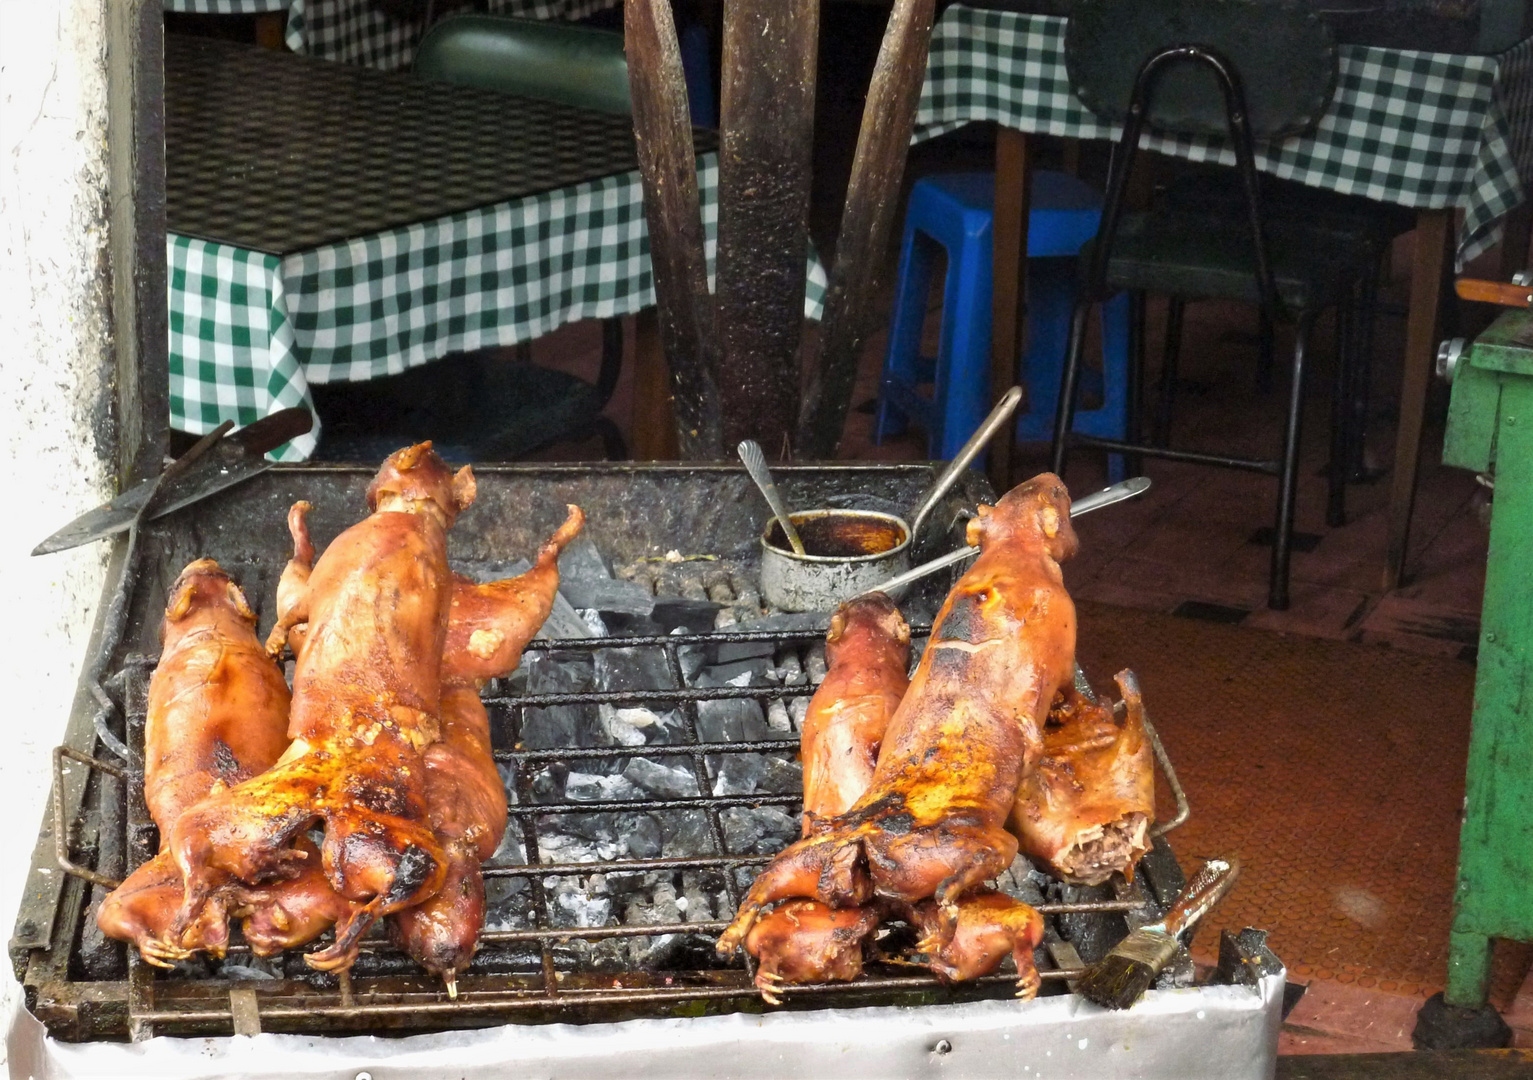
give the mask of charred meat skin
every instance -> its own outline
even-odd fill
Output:
[[[162,655],[151,678],[145,728],[145,801],[165,840],[179,815],[211,792],[221,791],[269,768],[285,750],[290,693],[279,668],[266,655],[255,634],[255,617],[241,591],[214,560],[197,560],[186,567],[173,585],[162,625]],[[97,913],[98,924],[107,936],[136,943],[145,961],[163,967],[203,949],[221,955],[229,942],[225,907],[213,904],[182,934],[172,929],[184,897],[180,870],[162,845],[161,853],[134,872],[122,885],[104,898]]]
[[[847,811],[869,786],[887,725],[908,686],[910,630],[892,601],[880,592],[845,602],[833,616],[827,635],[827,673],[810,702],[803,728],[801,752],[804,768],[805,811],[802,823],[803,836],[813,835],[817,824]],[[862,970],[863,942],[879,923],[874,906],[834,909],[815,900],[791,900],[778,905],[757,922],[745,939],[745,949],[759,961],[755,983],[766,1001],[780,1005],[779,989],[785,984],[857,978]]]
[[[1154,818],[1154,760],[1144,725],[1144,709],[1137,682],[1126,670],[1115,677],[1125,704],[1125,719],[1118,721],[1110,705],[1089,703],[1070,689],[1064,707],[1052,714],[1044,732],[1044,751],[1037,767],[1023,780],[1008,827],[1018,836],[1023,853],[1047,866],[1050,872],[1066,882],[1097,886],[1119,871],[1131,879],[1136,863],[1150,848],[1148,829]]]
[[[908,687],[910,629],[891,600],[880,592],[844,603],[833,616],[826,638],[827,674],[808,705],[801,741],[805,795],[803,831],[806,836],[815,831],[815,823],[845,813],[870,786],[887,726]]]
[[[489,718],[478,696],[482,681],[514,671],[526,646],[549,615],[558,586],[557,556],[584,526],[580,508],[570,505],[567,520],[540,550],[534,566],[519,577],[480,585],[463,578],[455,579],[443,669],[442,739],[426,751],[427,802],[431,824],[447,855],[447,882],[433,898],[390,916],[389,929],[394,940],[426,969],[444,980],[450,995],[456,996],[456,978],[469,964],[476,949],[484,918],[484,890],[481,865],[497,850],[507,824],[506,790],[491,753]]]
[[[995,507],[981,506],[967,538],[982,551],[948,596],[909,690],[889,725],[871,787],[847,813],[827,823],[825,830],[790,846],[758,877],[718,944],[724,955],[737,950],[765,904],[792,898],[815,898],[834,907],[858,906],[876,895],[911,904],[934,897],[941,915],[918,947],[928,953],[950,942],[957,928],[959,899],[1011,865],[1018,843],[1004,828],[1023,776],[1041,754],[1043,722],[1057,693],[1072,680],[1076,630],[1075,607],[1064,587],[1059,563],[1076,551],[1066,488],[1056,476],[1043,474],[1009,492]]]
[[[292,842],[315,821],[324,822],[323,867],[332,887],[351,903],[331,946],[305,958],[319,970],[345,969],[353,962],[361,934],[379,917],[423,901],[442,887],[446,858],[427,821],[423,751],[438,739],[442,656],[453,584],[446,557],[446,530],[475,497],[472,470],[451,474],[427,442],[391,454],[368,490],[370,515],[338,536],[306,575],[285,572],[277,622],[267,648],[276,651],[293,625],[307,626],[298,647],[289,733],[294,741],[272,770],[200,802],[175,823],[171,848],[183,872],[187,894],[177,923],[189,924],[218,891],[221,874],[232,874],[250,885],[294,877],[306,854]],[[307,553],[295,546],[295,563]]]

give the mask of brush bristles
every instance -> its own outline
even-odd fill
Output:
[[[1176,939],[1168,934],[1140,929],[1130,934],[1102,961],[1090,967],[1077,982],[1075,991],[1098,1005],[1113,1009],[1124,1009],[1133,1005],[1149,987],[1174,955],[1177,947]]]

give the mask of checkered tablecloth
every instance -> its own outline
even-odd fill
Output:
[[[1527,43],[1500,57],[1443,54],[1359,46],[1341,46],[1338,88],[1331,106],[1311,133],[1256,147],[1258,169],[1312,186],[1418,208],[1459,207],[1465,212],[1458,253],[1460,264],[1497,243],[1501,217],[1521,202],[1528,173],[1518,174],[1533,138],[1533,64]],[[934,29],[927,74],[917,114],[915,141],[925,140],[973,121],[990,120],[1020,131],[1092,139],[1116,139],[1122,129],[1099,120],[1071,91],[1064,61],[1065,19],[957,6],[947,8]],[[1217,140],[1169,137],[1146,135],[1144,147],[1191,160],[1234,164],[1233,153]]]
[[[285,41],[294,52],[342,62],[390,70],[410,67],[423,32],[422,23],[390,17],[372,0],[163,0],[166,10],[218,14],[256,14],[283,11],[287,13]],[[484,10],[529,18],[574,21],[618,5],[622,0],[486,0]]]
[[[312,405],[309,383],[364,380],[402,371],[454,352],[526,342],[574,320],[628,315],[655,303],[640,178],[636,171],[281,257],[173,234],[168,237],[171,422],[175,429],[202,434],[227,418],[244,425],[283,407]],[[699,181],[710,266],[714,257],[717,219],[717,154],[699,158]],[[805,313],[819,319],[826,285],[824,269],[811,255]],[[300,461],[313,453],[320,432],[316,430],[274,453],[277,460]]]

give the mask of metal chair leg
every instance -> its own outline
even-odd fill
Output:
[[[1168,313],[1162,365],[1159,380],[1159,400],[1152,433],[1152,441],[1156,446],[1165,447],[1169,445],[1171,421],[1178,375],[1179,356],[1186,302],[1183,298],[1172,296],[1168,302]]]
[[[1360,289],[1355,287],[1336,309],[1336,342],[1330,418],[1330,443],[1327,467],[1327,525],[1334,529],[1346,524],[1345,504],[1346,466],[1349,425],[1349,406],[1348,395],[1351,383],[1352,354],[1355,350],[1356,324],[1355,303]]]
[[[1275,334],[1273,321],[1265,310],[1260,310],[1258,332],[1258,358],[1256,376],[1257,391],[1264,392],[1271,389],[1275,362]]]
[[[1126,441],[1136,444],[1142,443],[1144,431],[1142,390],[1145,364],[1146,316],[1146,293],[1137,290],[1130,293],[1130,351],[1126,380]],[[1125,454],[1125,465],[1129,476],[1141,476],[1144,471],[1143,456],[1135,454]]]
[[[1051,451],[1051,469],[1057,475],[1063,477],[1066,462],[1068,438],[1073,425],[1080,371],[1088,324],[1093,305],[1088,299],[1083,298],[1076,303],[1072,316],[1069,342],[1062,372],[1060,393],[1056,406],[1056,414]]]
[[[1359,309],[1357,316],[1357,349],[1352,357],[1348,407],[1349,411],[1348,440],[1346,459],[1347,478],[1349,482],[1362,482],[1372,478],[1367,463],[1366,443],[1369,420],[1375,322],[1383,259],[1381,253],[1371,264],[1369,272],[1363,276]]]
[[[1302,415],[1305,353],[1313,318],[1308,312],[1300,316],[1296,330],[1292,380],[1279,478],[1277,515],[1269,581],[1269,607],[1275,610],[1286,610],[1289,606],[1289,577]]]

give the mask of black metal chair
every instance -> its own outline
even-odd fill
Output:
[[[1269,606],[1287,608],[1306,349],[1316,315],[1330,307],[1345,310],[1372,257],[1366,246],[1305,221],[1267,222],[1254,160],[1254,142],[1300,133],[1317,121],[1334,95],[1338,57],[1329,29],[1304,7],[1264,0],[1076,0],[1066,34],[1066,63],[1074,92],[1098,115],[1124,126],[1113,156],[1100,234],[1083,255],[1084,290],[1073,319],[1053,437],[1053,469],[1061,474],[1071,445],[1272,474],[1279,482],[1269,586]],[[1293,322],[1297,332],[1281,456],[1262,460],[1170,448],[1169,431],[1183,309],[1191,298],[1252,302],[1271,323]],[[1125,289],[1141,300],[1147,291],[1169,294],[1168,344],[1152,439],[1143,440],[1139,393],[1131,386],[1129,437],[1122,442],[1071,434],[1090,306]],[[1146,126],[1168,135],[1225,137],[1234,151],[1242,196],[1239,214],[1163,206],[1126,214],[1124,192]],[[1331,502],[1340,507],[1344,495],[1345,409],[1332,410],[1332,466],[1328,472]],[[1351,374],[1347,348],[1337,362],[1337,401],[1344,401]],[[1143,355],[1132,362],[1141,381]]]

